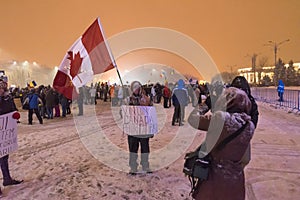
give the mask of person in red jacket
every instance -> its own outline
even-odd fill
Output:
[[[12,96],[9,93],[7,87],[7,83],[1,79],[0,80],[0,115],[6,114],[14,111],[17,111],[17,109]],[[4,186],[13,185],[19,184],[23,182],[23,180],[16,180],[11,177],[9,169],[8,161],[9,155],[6,155],[0,158],[0,160],[1,169],[3,176],[3,184]],[[20,118],[20,114],[17,112],[16,112],[13,114],[13,118],[18,119]],[[2,195],[2,192],[0,188],[0,195]]]

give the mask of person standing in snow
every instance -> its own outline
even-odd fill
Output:
[[[209,153],[210,157],[210,165],[207,180],[198,180],[192,195],[196,200],[208,199],[237,200],[245,199],[245,184],[244,167],[241,161],[248,147],[253,136],[255,127],[250,115],[251,109],[251,102],[244,91],[234,87],[228,87],[224,91],[216,101],[212,115],[207,119],[197,115],[198,109],[195,109],[191,114],[188,121],[191,126],[200,130],[207,130],[205,141],[202,144],[198,156],[202,158]],[[238,131],[238,130],[242,130],[237,136],[233,138],[220,150],[218,145],[222,142]],[[208,123],[201,123],[202,118],[204,120],[208,120]],[[221,129],[215,128],[219,126]]]
[[[137,159],[138,157],[138,152],[139,144],[141,147],[141,160],[142,170],[146,172],[147,173],[151,173],[151,171],[149,167],[149,157],[150,151],[149,142],[149,138],[153,137],[153,135],[128,135],[128,144],[130,153],[129,156],[129,162],[130,170],[129,174],[134,175],[137,173],[138,167]],[[132,94],[129,98],[129,105],[138,106],[150,106],[151,104],[150,98],[143,93],[143,91],[141,83],[137,81],[133,81],[131,85]]]
[[[40,103],[42,105],[43,103],[41,99],[36,92],[34,88],[33,88],[29,94],[28,93],[27,97],[24,102],[23,105],[27,103],[29,104],[28,117],[28,124],[31,125],[32,125],[33,117],[32,119],[33,113],[35,113],[38,119],[40,124],[43,124],[43,121],[42,116],[41,118],[38,108]]]
[[[7,83],[1,79],[0,80],[0,115],[2,115],[15,111],[17,111],[17,109],[12,96],[9,94],[7,86]],[[9,157],[9,155],[6,155],[2,157],[1,156],[0,161],[1,169],[3,177],[3,185],[6,186],[11,185],[15,185],[19,184],[23,182],[23,180],[16,180],[12,178],[10,174],[8,161]],[[20,118],[20,114],[17,112],[13,114],[13,117],[18,120]],[[0,187],[0,195],[2,195],[2,191]]]
[[[231,87],[235,87],[240,89],[244,91],[247,95],[251,103],[251,108],[250,112],[251,120],[256,128],[257,126],[259,113],[257,104],[254,98],[251,94],[251,92],[249,84],[245,77],[241,76],[238,76],[234,78],[231,84]],[[244,168],[250,161],[251,159],[251,148],[250,143],[249,145],[241,161],[241,162]]]
[[[183,125],[184,117],[185,108],[188,104],[189,100],[188,93],[184,86],[184,81],[181,79],[179,79],[177,85],[178,86],[174,88],[172,94],[172,100],[174,108],[174,111],[172,121],[172,125],[174,126],[176,121],[180,122],[179,123],[179,127]]]
[[[282,102],[283,102],[284,87],[284,84],[282,80],[279,80],[279,83],[277,89],[278,94],[279,98],[279,101]]]

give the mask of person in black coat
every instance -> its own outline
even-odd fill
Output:
[[[235,87],[240,89],[244,91],[248,96],[248,97],[250,100],[252,105],[250,114],[251,116],[251,121],[254,123],[255,127],[257,126],[259,113],[258,111],[258,107],[256,102],[254,98],[251,94],[251,92],[249,84],[245,77],[241,76],[236,76],[233,80],[231,84],[231,87]]]
[[[254,98],[251,94],[251,92],[249,84],[245,77],[241,76],[236,76],[233,80],[230,86],[233,87],[238,88],[244,91],[247,95],[251,103],[251,110],[250,112],[251,120],[254,124],[255,128],[257,127],[259,113],[257,104]],[[250,161],[251,159],[251,148],[250,143],[249,145],[246,152],[241,161],[244,168]]]
[[[3,115],[17,110],[16,106],[12,97],[9,93],[7,87],[7,83],[0,79],[0,115]],[[3,184],[4,186],[13,185],[19,184],[23,182],[23,180],[16,180],[11,177],[9,169],[8,161],[9,155],[6,155],[0,158],[0,160],[1,169],[3,176]],[[1,188],[0,190],[0,196],[2,193]],[[18,115],[18,117],[16,119],[20,117]]]
[[[55,95],[56,95],[54,90],[51,88],[49,88],[46,94],[45,101],[46,99],[45,103],[48,117],[48,119],[53,119],[53,109],[55,105],[55,97],[56,99]]]

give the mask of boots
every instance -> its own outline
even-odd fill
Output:
[[[12,180],[4,181],[3,182],[3,186],[15,185],[20,184],[24,181],[23,180],[19,180],[11,179]]]

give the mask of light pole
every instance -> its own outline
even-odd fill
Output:
[[[270,40],[269,42],[268,40],[268,44],[265,45],[269,45],[274,46],[274,52],[275,60],[274,65],[276,68],[277,59],[277,55],[278,47],[283,44],[283,43],[288,42],[291,40],[287,39],[285,40],[284,40],[278,43]]]
[[[258,55],[260,55],[260,52],[259,54],[253,53],[253,55],[251,55],[251,56],[247,54],[246,57],[251,57],[251,61],[252,65],[251,67],[253,72],[254,78],[253,76],[254,80],[253,78],[254,82],[255,85],[256,83],[256,60]]]

